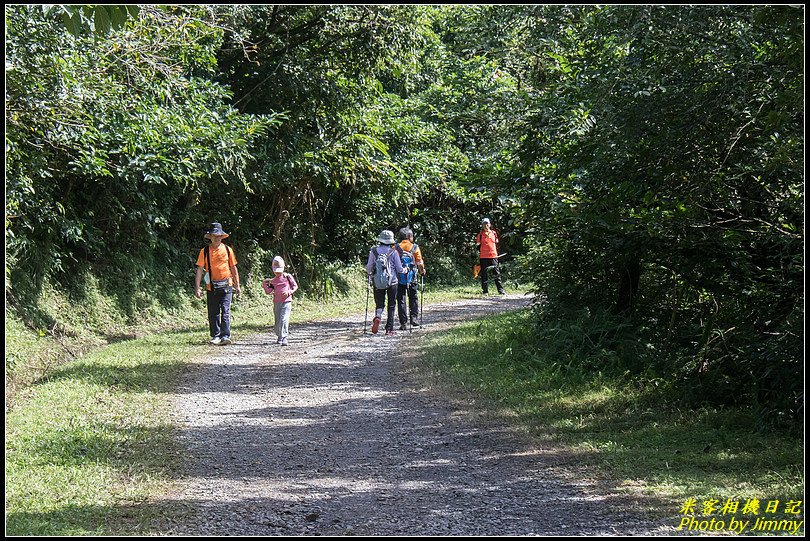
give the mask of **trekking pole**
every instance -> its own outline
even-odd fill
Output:
[[[410,284],[406,286],[403,301],[403,303],[407,303],[405,310],[405,314],[407,318],[409,334],[412,334],[413,323],[412,314],[412,299],[409,294]],[[417,286],[418,288],[418,281]]]
[[[367,294],[365,311],[364,326],[363,333],[365,336],[366,332],[367,321],[368,309],[369,300],[370,284],[370,276],[367,276]]]
[[[421,298],[419,306],[419,307],[420,328],[422,325],[422,315],[424,307],[424,275],[420,275],[421,287]]]
[[[409,333],[412,334],[413,323],[411,315],[412,308],[412,304],[411,299],[409,296],[408,288],[406,288],[404,301],[407,301],[407,306],[406,315],[408,323]]]

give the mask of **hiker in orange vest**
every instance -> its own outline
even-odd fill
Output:
[[[221,242],[230,235],[223,231],[221,223],[210,223],[209,229],[203,237],[211,241],[210,245],[200,250],[196,263],[197,269],[195,280],[195,296],[201,299],[201,280],[206,272],[206,296],[210,336],[210,343],[214,345],[226,345],[231,343],[230,330],[230,306],[234,290],[238,297],[241,293],[239,275],[236,267],[237,263],[233,250]]]
[[[479,256],[480,272],[483,295],[488,295],[488,272],[491,268],[493,277],[499,295],[505,294],[500,277],[498,254],[498,248],[499,238],[497,232],[491,228],[491,224],[489,218],[482,219],[482,228],[476,237],[476,241],[479,251]]]
[[[399,281],[397,295],[398,315],[400,323],[400,330],[406,330],[408,317],[406,309],[406,295],[409,306],[411,327],[418,327],[419,310],[417,289],[418,285],[416,272],[425,276],[424,262],[419,246],[413,242],[414,238],[413,231],[406,226],[399,230],[400,241],[395,247],[400,256],[403,266],[403,273],[399,275]]]

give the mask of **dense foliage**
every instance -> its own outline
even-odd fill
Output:
[[[11,285],[20,296],[36,295],[45,279],[66,280],[87,270],[110,279],[126,275],[134,288],[166,278],[185,279],[171,262],[188,250],[182,241],[201,230],[195,208],[200,201],[247,183],[246,171],[253,141],[276,122],[274,115],[252,116],[240,114],[226,103],[231,91],[211,80],[216,64],[214,54],[221,41],[221,31],[195,17],[204,13],[179,13],[155,8],[143,9],[126,29],[103,38],[91,33],[67,34],[56,16],[20,6],[7,9],[6,113],[7,269],[11,268]]]
[[[205,224],[219,220],[230,234],[246,279],[264,272],[273,255],[283,254],[306,287],[329,294],[335,288],[334,264],[357,266],[381,229],[413,226],[435,280],[457,280],[476,256],[471,242],[482,214],[491,216],[510,254],[523,254],[520,266],[543,300],[536,315],[538,348],[553,363],[633,376],[668,386],[692,403],[754,401],[767,413],[796,416],[802,403],[803,281],[803,8],[784,6],[491,6],[212,5],[73,8],[6,7],[6,290],[20,310],[33,310],[43,282],[74,283],[76,275],[96,275],[110,291],[149,289],[167,281],[187,288]]]
[[[793,7],[704,6],[700,7],[640,6],[541,10],[544,25],[529,28],[530,44],[543,50],[543,67],[533,74],[537,108],[525,117],[526,133],[519,162],[525,175],[516,212],[533,241],[525,269],[539,278],[538,289],[549,297],[540,317],[540,343],[559,343],[560,333],[571,335],[558,362],[566,363],[569,356],[588,356],[592,369],[641,372],[655,379],[662,377],[693,405],[707,401],[725,405],[757,399],[769,410],[798,415],[803,401],[802,369],[803,303],[803,30],[800,10]]]

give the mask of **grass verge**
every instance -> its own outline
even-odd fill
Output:
[[[179,460],[164,398],[172,389],[187,360],[197,353],[193,332],[176,332],[115,343],[62,366],[22,392],[19,405],[6,415],[6,533],[10,535],[93,535],[138,533],[149,529],[151,507],[136,507],[152,495],[165,489]]]
[[[714,517],[803,521],[803,442],[800,436],[761,424],[753,409],[704,409],[689,411],[671,408],[662,388],[653,384],[641,386],[627,378],[613,378],[597,373],[583,373],[574,367],[544,361],[542,354],[533,349],[528,311],[521,311],[466,324],[442,334],[429,336],[422,350],[425,367],[441,377],[445,384],[491,401],[513,414],[512,418],[534,436],[557,442],[585,461],[585,466],[627,493],[646,495],[668,502],[665,509],[658,509],[659,517],[682,517],[681,507],[694,499],[697,515],[702,515],[706,501],[716,506],[713,516],[700,516],[701,520]],[[747,502],[759,501],[759,515],[742,513]],[[734,505],[735,500],[740,505],[735,516],[729,507],[723,516],[723,505]],[[672,527],[680,526],[673,518]]]

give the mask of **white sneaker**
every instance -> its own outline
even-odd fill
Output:
[[[231,339],[228,337],[223,337],[220,342],[220,345],[228,345],[232,343]]]
[[[221,338],[217,336],[211,339],[210,342],[213,345],[219,345],[221,341]]]

